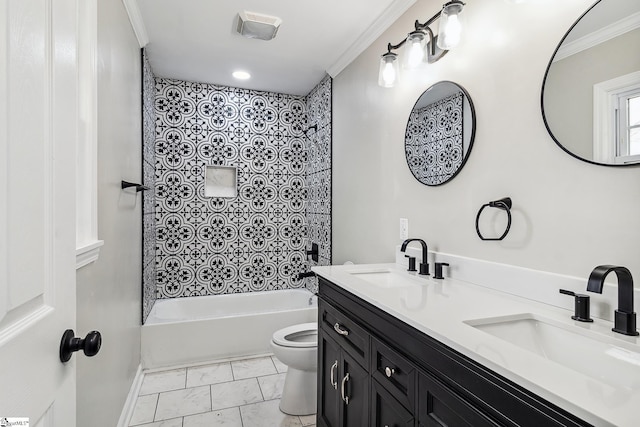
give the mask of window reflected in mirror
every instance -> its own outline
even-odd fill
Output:
[[[640,163],[640,123],[638,109],[640,99],[640,0],[599,0],[566,32],[549,64],[542,88],[542,114],[549,133],[559,146],[571,155],[587,162],[605,165],[631,165]]]

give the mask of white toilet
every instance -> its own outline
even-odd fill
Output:
[[[286,414],[295,415],[304,415],[315,414],[317,405],[316,399],[317,395],[317,347],[318,343],[317,334],[317,322],[312,322],[290,326],[277,331],[273,334],[271,345],[274,355],[283,363],[288,366],[284,387],[280,403],[280,410]]]

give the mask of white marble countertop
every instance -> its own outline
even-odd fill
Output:
[[[571,311],[453,279],[438,280],[409,273],[397,264],[372,264],[313,267],[314,272],[422,332],[478,362],[573,414],[596,426],[640,426],[640,365],[637,358],[628,362],[629,376],[639,378],[638,383],[630,379],[630,386],[615,386],[603,378],[596,378],[584,374],[473,327],[464,321],[529,313],[574,328],[583,328],[623,348],[640,353],[640,339],[611,332],[612,323],[596,318],[592,324],[571,320]],[[415,281],[416,286],[398,287],[376,286],[352,273],[386,270]],[[583,352],[568,357],[591,358],[591,354]]]

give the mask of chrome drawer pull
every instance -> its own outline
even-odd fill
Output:
[[[338,361],[336,360],[334,364],[331,366],[330,377],[331,385],[337,390],[338,385],[337,381],[338,380],[334,381],[334,371],[337,367],[338,365]]]
[[[334,329],[337,333],[341,335],[346,336],[349,334],[349,331],[345,329],[342,329],[339,323],[335,323],[334,325]]]
[[[347,396],[345,396],[345,386],[347,381],[349,381],[349,378],[350,376],[348,372],[342,380],[341,387],[341,395],[342,399],[345,403],[347,406],[349,403],[349,397]]]
[[[387,366],[384,371],[385,371],[385,375],[389,378],[391,378],[392,375],[395,374],[395,369]]]

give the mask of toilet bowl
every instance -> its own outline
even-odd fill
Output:
[[[290,326],[277,331],[273,334],[271,345],[274,355],[284,364],[288,366],[282,396],[280,400],[280,410],[286,414],[295,415],[306,415],[315,414],[317,405],[316,399],[317,395],[317,323],[313,322]]]

